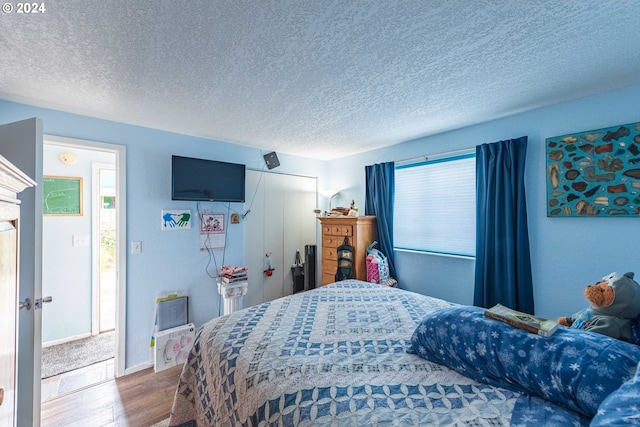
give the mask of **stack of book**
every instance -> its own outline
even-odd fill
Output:
[[[548,337],[552,335],[558,328],[558,322],[554,320],[544,318],[535,316],[514,310],[500,304],[496,304],[495,306],[484,311],[485,316],[497,320],[501,321],[512,326],[541,336]]]
[[[223,266],[220,271],[220,275],[222,283],[228,284],[245,281],[248,279],[248,271],[246,267],[227,266]]]

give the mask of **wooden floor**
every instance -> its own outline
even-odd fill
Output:
[[[105,361],[96,363],[85,367],[70,371],[51,377],[41,380],[41,402],[45,402],[59,397],[115,378],[114,371],[114,358]]]
[[[42,427],[82,426],[127,427],[148,427],[169,417],[173,399],[182,367],[178,366],[156,374],[151,368],[113,380],[109,380],[47,401],[42,403],[41,423]]]

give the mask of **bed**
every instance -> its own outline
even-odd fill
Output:
[[[347,280],[258,305],[211,320],[199,329],[191,352],[182,372],[173,403],[169,426],[419,426],[497,426],[588,425],[605,399],[619,389],[629,392],[640,357],[640,347],[588,333],[563,327],[550,338],[543,338],[484,317],[480,308],[459,305],[395,288],[353,280]],[[632,387],[631,396],[638,396],[638,390]],[[596,361],[582,361],[581,357],[590,357]]]

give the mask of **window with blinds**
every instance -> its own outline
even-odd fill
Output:
[[[420,162],[401,165],[396,165],[395,172],[394,250],[411,250],[448,255],[475,256],[476,201],[475,196],[475,150],[461,154],[432,158]]]

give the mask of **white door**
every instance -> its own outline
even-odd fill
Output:
[[[264,302],[264,293],[263,278],[266,260],[263,250],[265,237],[263,232],[264,224],[264,210],[265,196],[264,191],[265,181],[263,180],[265,172],[259,172],[247,170],[246,175],[245,188],[246,200],[244,209],[246,213],[243,219],[244,228],[243,235],[244,265],[248,268],[249,276],[247,293],[243,298],[243,305],[245,308]]]
[[[116,230],[116,208],[117,203],[115,195],[115,176],[116,172],[114,164],[92,163],[92,170],[92,297],[92,335],[97,335],[104,332],[115,330],[116,312],[116,295],[117,284],[115,267],[117,247],[110,251],[105,250],[104,240],[115,240]]]
[[[43,137],[41,119],[33,118],[0,126],[0,153],[39,185],[29,188],[18,195],[21,205],[20,237],[19,301],[25,301],[28,297],[33,303],[30,309],[19,310],[18,325],[17,416],[17,426],[40,427],[40,397],[41,356],[42,260],[42,205]]]
[[[283,235],[285,219],[282,217],[285,213],[284,196],[286,189],[286,180],[290,176],[271,173],[265,173],[265,203],[262,217],[263,223],[262,232],[264,236],[263,252],[270,255],[273,270],[270,276],[262,275],[257,277],[262,279],[261,283],[263,290],[263,301],[270,301],[292,293],[286,291],[286,272],[283,268],[285,264],[284,243],[285,236]],[[297,213],[291,208],[286,216],[294,217]],[[291,181],[297,177],[290,177]],[[257,216],[260,213],[253,211]]]

